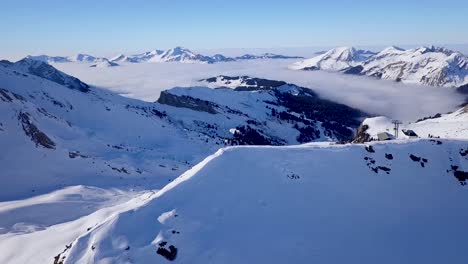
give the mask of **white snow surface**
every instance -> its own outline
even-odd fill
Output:
[[[401,131],[405,129],[414,131],[419,137],[428,138],[429,136],[445,138],[464,139],[468,139],[468,106],[449,114],[444,114],[440,117],[436,118],[431,118],[417,122],[405,122],[399,126],[399,138],[407,138]],[[366,131],[372,138],[377,139],[377,134],[383,132],[387,132],[394,135],[394,126],[392,123],[393,120],[387,117],[380,116],[378,117],[368,118],[363,121],[363,124],[368,125],[369,129]]]
[[[65,263],[166,263],[165,259],[157,253],[158,248],[177,247],[174,263],[420,263],[466,263],[468,253],[464,249],[468,239],[468,234],[463,227],[468,220],[467,189],[459,183],[449,170],[453,164],[466,171],[468,167],[468,157],[460,155],[459,150],[467,148],[468,141],[443,140],[441,146],[429,141],[407,141],[373,144],[374,153],[367,152],[362,145],[328,146],[311,144],[297,147],[236,147],[219,150],[157,193],[145,204],[113,216],[73,242],[71,249],[65,253]],[[391,170],[388,174],[380,170],[376,173],[371,170],[365,158],[375,160],[375,166],[383,166]],[[410,159],[411,154],[427,159],[424,166]],[[393,159],[386,158],[384,154],[393,154]]]

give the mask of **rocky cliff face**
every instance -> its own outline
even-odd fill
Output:
[[[195,111],[206,112],[212,114],[216,114],[217,112],[215,109],[216,105],[208,101],[203,100],[187,96],[178,96],[171,93],[167,91],[162,91],[160,97],[157,101],[158,103],[168,105],[175,107],[187,108]]]

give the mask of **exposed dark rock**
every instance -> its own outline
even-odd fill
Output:
[[[22,96],[18,94],[12,92],[6,89],[0,88],[0,100],[6,102],[11,102],[15,99],[21,101],[26,101],[26,99]]]
[[[171,94],[169,91],[163,91],[157,101],[159,103],[168,105],[176,107],[188,108],[196,111],[205,112],[212,114],[216,114],[217,112],[214,108],[218,106],[211,102],[187,96],[180,96]]]
[[[282,81],[271,80],[246,76],[236,76],[232,77],[230,76],[220,75],[220,76],[199,80],[201,81],[205,81],[209,83],[213,83],[219,80],[226,85],[230,85],[234,81],[239,81],[243,84],[233,90],[240,91],[247,91],[266,90],[270,90],[277,87],[287,84],[286,82]]]
[[[353,140],[352,142],[355,143],[362,143],[369,142],[371,138],[369,134],[365,132],[369,129],[369,126],[365,124],[363,124],[358,127],[356,135]]]
[[[461,93],[462,94],[468,95],[468,84],[464,84],[466,85],[463,85],[457,88],[457,92]]]
[[[386,152],[385,157],[385,158],[389,160],[393,160],[393,155],[391,154],[387,154]]]
[[[231,141],[231,145],[284,145],[284,142],[278,139],[269,137],[264,135],[263,131],[255,129],[249,126],[241,126],[236,128],[236,132],[235,132]]]
[[[37,146],[39,145],[45,148],[51,149],[55,149],[55,144],[46,134],[41,131],[31,122],[30,117],[27,113],[21,112],[18,115],[18,119],[21,123],[24,131],[27,136],[31,138],[31,139],[36,145]]]
[[[65,260],[65,256],[63,254],[67,252],[72,247],[72,243],[68,244],[70,245],[66,245],[64,250],[60,253],[54,257],[54,260],[53,264],[63,264]]]
[[[287,179],[288,178],[292,180],[296,180],[300,179],[300,176],[294,173],[290,173],[287,175]]]
[[[342,71],[345,74],[350,74],[357,75],[361,74],[362,70],[363,72],[364,67],[360,65],[352,67],[351,67]]]
[[[372,145],[368,145],[370,146],[365,146],[365,150],[370,153],[375,153],[375,151]]]
[[[459,166],[453,165],[451,167],[451,171],[452,171],[454,176],[460,183],[463,186],[467,185],[468,177],[468,172],[467,172],[460,170],[459,171]],[[448,172],[450,171],[449,169]]]
[[[318,67],[314,66],[309,66],[311,67],[306,67],[302,68],[302,70],[307,71],[315,71],[320,70]]]
[[[411,156],[409,156],[412,161],[416,162],[420,162],[421,160],[421,158],[416,156],[412,154],[409,155]]]
[[[159,243],[159,246],[157,250],[157,253],[165,258],[170,261],[174,261],[175,260],[177,256],[178,250],[175,246],[171,245],[170,245],[167,250],[165,247],[167,243],[168,242],[162,241],[164,242]]]
[[[87,156],[83,155],[78,151],[74,151],[76,152],[69,152],[69,158],[73,159],[79,157],[84,158],[88,158]]]
[[[108,165],[111,169],[116,171],[120,173],[122,173],[129,174],[128,170],[123,167],[119,169],[120,168],[113,167],[109,165]]]
[[[460,155],[464,157],[468,155],[468,148],[464,149],[460,149]]]
[[[164,111],[162,112],[154,108],[148,107],[134,106],[130,105],[126,105],[126,109],[134,110],[137,111],[145,113],[146,116],[148,117],[152,116],[156,116],[160,118],[163,118],[167,116],[167,113]]]
[[[387,172],[387,173],[391,171],[391,169],[387,167],[383,166],[378,166],[378,169],[383,171]]]
[[[5,102],[12,102],[13,98],[9,95],[9,91],[5,89],[0,88],[0,100],[4,101]]]
[[[416,123],[424,121],[430,119],[440,118],[442,115],[439,113],[438,113],[433,116],[424,117],[420,119],[417,120]]]
[[[428,159],[416,156],[412,154],[410,154],[410,159],[415,162],[420,162],[421,167],[425,167],[425,163],[429,162],[428,161]]]
[[[310,142],[316,139],[320,138],[320,130],[313,128],[315,127],[310,126],[298,127],[297,124],[293,127],[296,128],[300,133],[300,135],[295,139],[300,143],[305,143]]]

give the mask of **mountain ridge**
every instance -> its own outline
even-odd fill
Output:
[[[85,54],[79,54],[72,56],[65,57],[63,56],[52,56],[44,55],[34,56],[28,55],[27,58],[42,61],[48,63],[67,63],[71,62],[94,63],[94,64],[101,63],[108,61],[112,63],[126,62],[131,63],[156,62],[170,62],[193,63],[206,63],[210,64],[222,62],[229,62],[246,60],[269,59],[299,59],[304,57],[296,56],[289,56],[271,53],[267,53],[256,55],[250,54],[246,54],[242,56],[232,57],[225,56],[221,54],[216,54],[212,56],[204,55],[194,52],[186,48],[178,46],[171,49],[165,50],[154,50],[138,54],[132,55],[119,54],[111,58],[97,57]]]
[[[459,52],[454,51],[441,47],[429,46],[431,47],[422,47],[406,50],[397,47],[391,46],[367,57],[359,57],[356,53],[354,48],[339,48],[333,49],[321,55],[291,65],[290,68],[294,70],[322,70],[340,72],[347,74],[362,75],[401,82],[433,86],[448,87],[457,87],[468,83],[468,57]]]

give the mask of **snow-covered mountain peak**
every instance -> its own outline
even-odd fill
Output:
[[[362,64],[362,70],[360,74],[404,82],[434,86],[458,86],[468,82],[468,58],[460,53],[445,48],[433,47],[423,47],[407,50],[397,50],[387,53],[382,52]]]
[[[443,86],[456,87],[468,83],[468,58],[464,55],[458,52],[442,47],[420,47],[413,49],[406,50],[393,46],[383,49],[377,54],[367,51],[357,50],[351,47],[342,47],[336,48],[312,58],[290,65],[290,68],[296,70],[321,70],[342,72],[348,74],[353,74],[364,75],[409,83],[420,84],[434,86]]]
[[[86,62],[91,63],[96,61],[97,59],[97,58],[91,55],[78,53],[78,54],[75,55],[70,57],[70,60],[74,62]]]
[[[101,61],[97,61],[97,62],[89,66],[92,67],[101,68],[112,67],[119,66],[119,64],[113,61],[111,61],[107,59],[103,58]]]
[[[151,62],[173,62],[194,63],[213,63],[214,59],[208,56],[200,55],[202,54],[197,54],[186,48],[185,48],[179,46],[165,51],[161,54],[149,60]]]
[[[399,47],[395,46],[389,46],[376,54],[375,57],[382,56],[384,56],[394,54],[400,54],[405,51],[405,50]]]
[[[375,53],[365,50],[359,50],[353,47],[339,47],[330,50],[313,58],[298,62],[290,66],[291,69],[300,70],[316,70],[337,71],[341,71],[360,64]]]
[[[455,51],[448,49],[444,47],[438,47],[433,45],[428,47],[425,46],[415,49],[415,52],[422,54],[431,53],[442,53],[448,56],[449,56],[454,53],[456,53]]]
[[[58,70],[49,64],[42,61],[29,58],[25,58],[9,66],[13,69],[18,71],[31,74],[51,81],[65,86],[71,89],[78,90],[82,92],[89,92],[89,85],[72,76],[66,74]]]
[[[118,54],[120,55],[117,55],[109,59],[109,61],[115,62],[126,61],[128,58],[129,57],[123,54]]]

